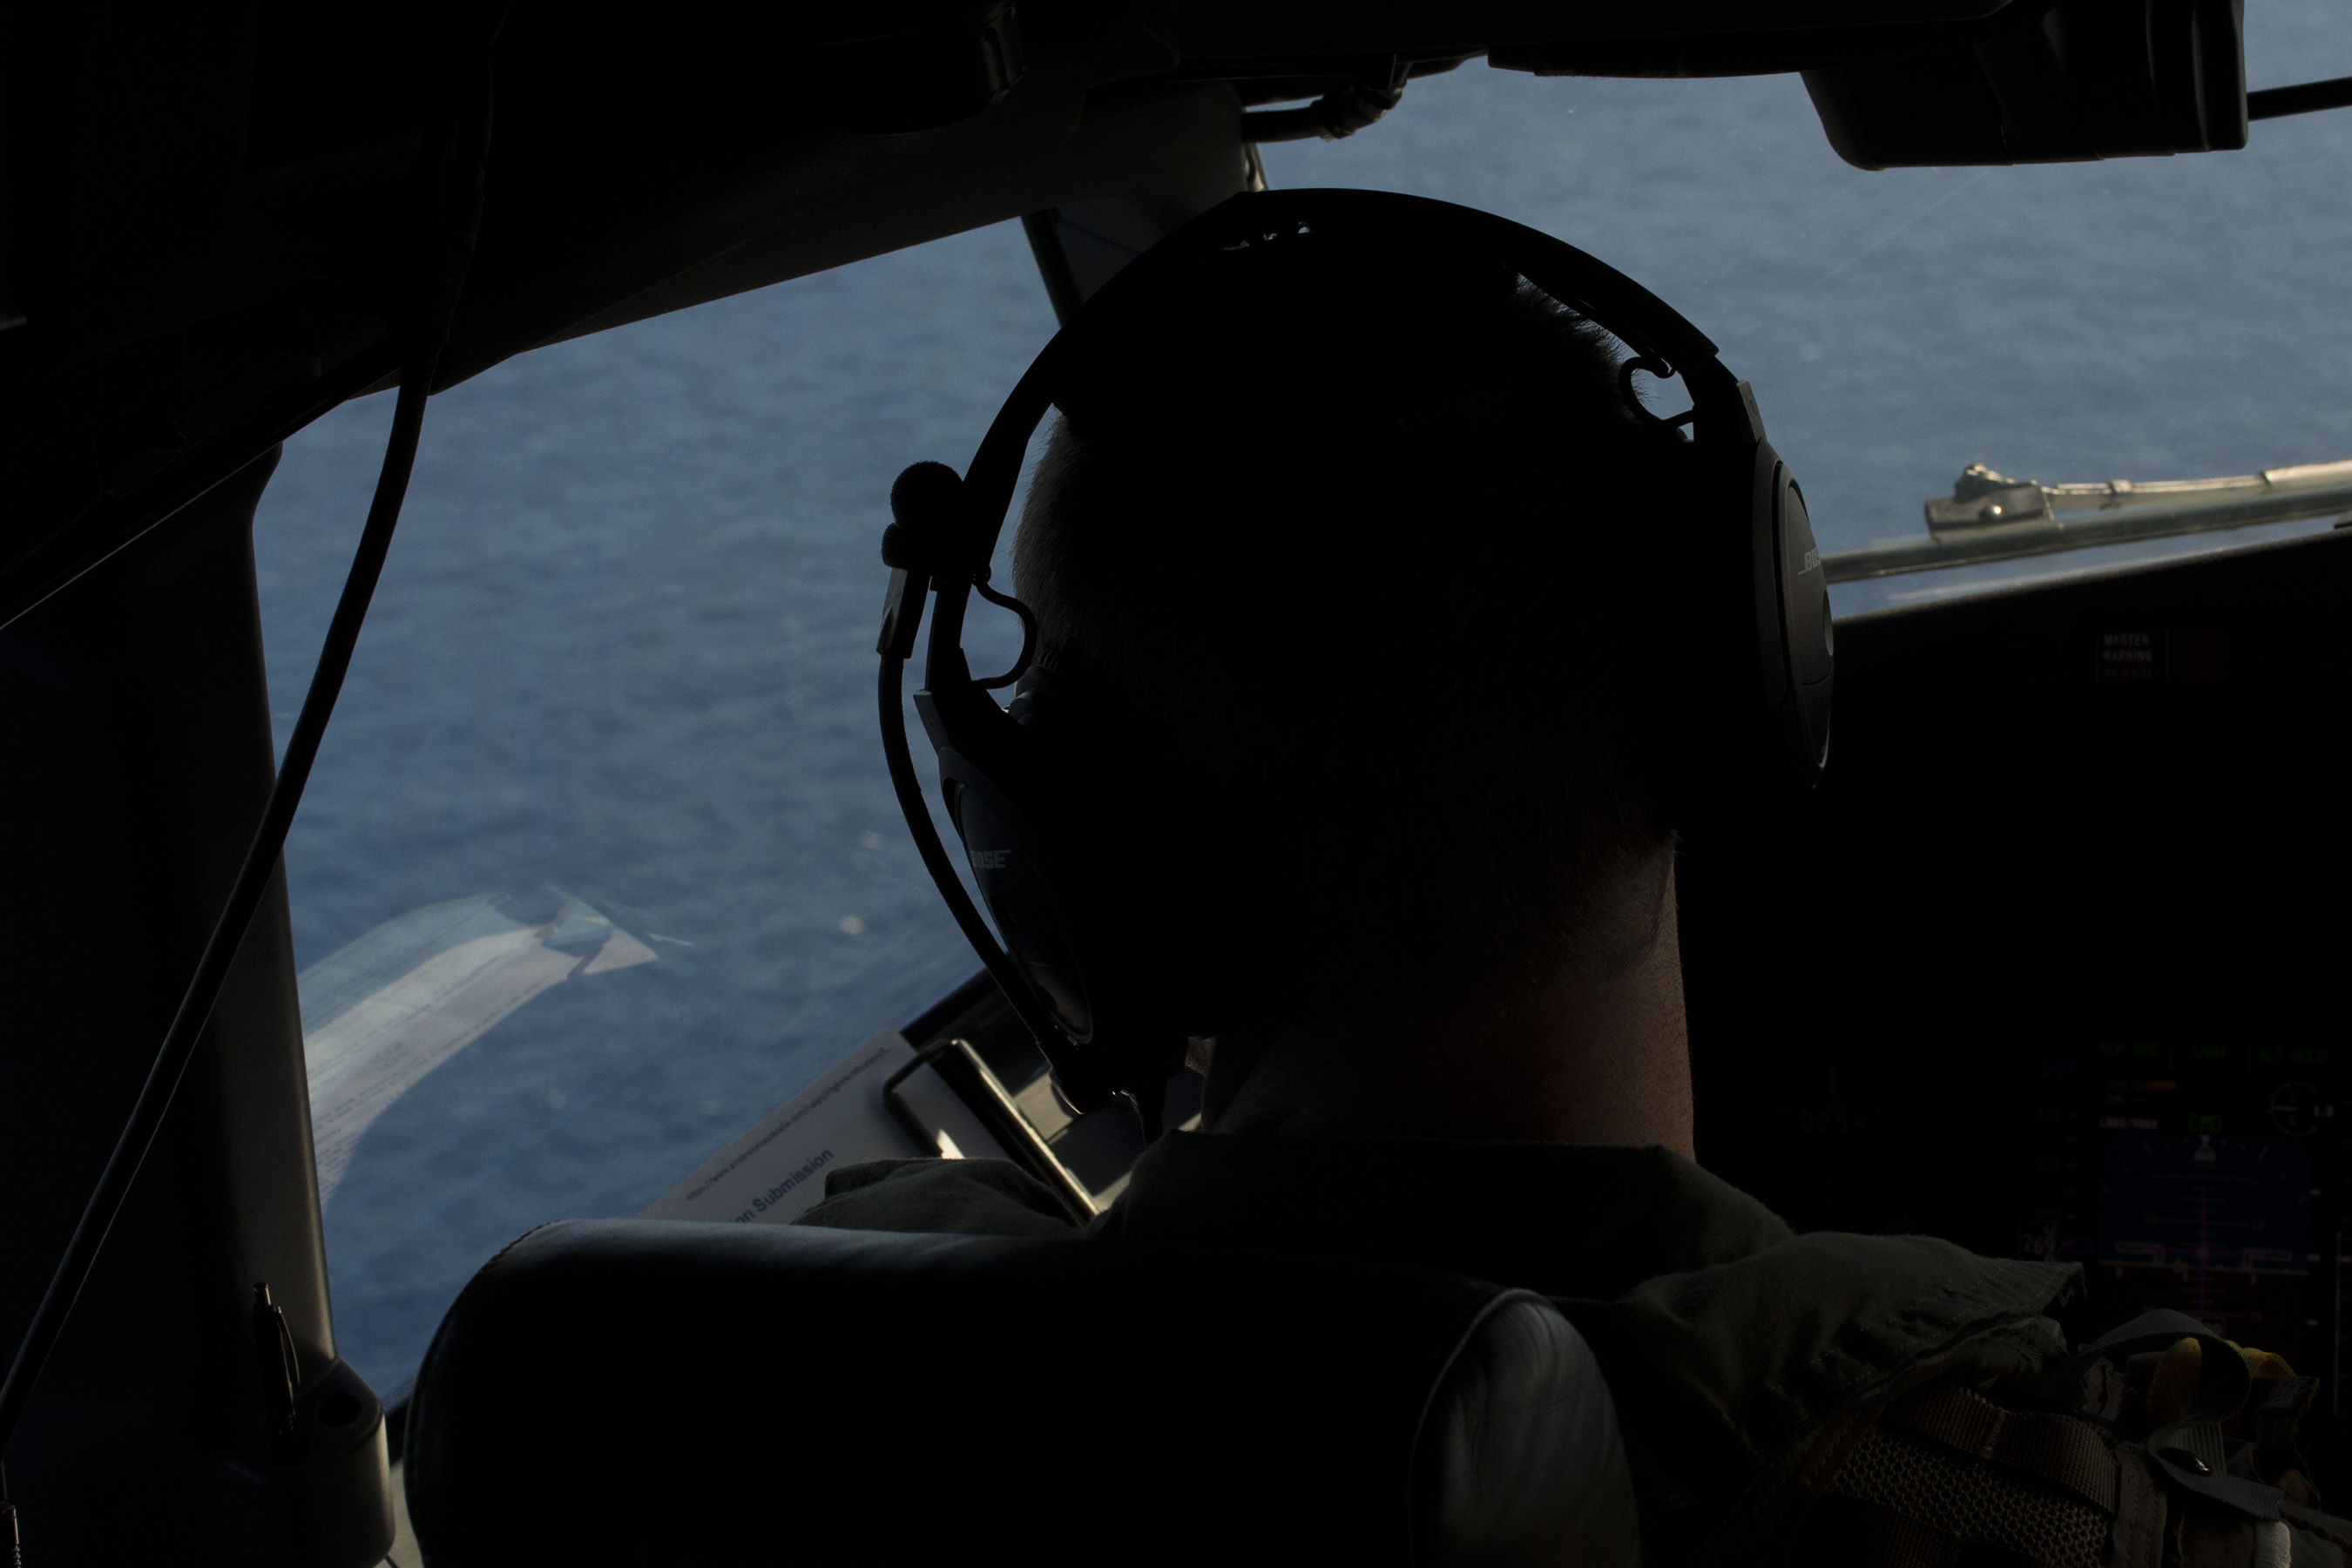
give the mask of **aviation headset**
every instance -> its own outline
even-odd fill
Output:
[[[1032,436],[1108,333],[1145,322],[1251,249],[1276,245],[1339,268],[1389,247],[1494,259],[1632,348],[1619,382],[1629,409],[1652,424],[1691,425],[1687,537],[1661,542],[1684,607],[1652,649],[1673,813],[1677,819],[1732,794],[1810,789],[1826,763],[1834,649],[1823,573],[1799,488],[1767,438],[1752,392],[1717,361],[1716,345],[1671,308],[1621,273],[1562,241],[1488,214],[1429,199],[1348,189],[1240,194],[1186,224],[1120,271],[1056,334],[1017,384],[962,478],[936,462],[912,466],[895,483],[882,554],[892,574],[880,640],[882,729],[894,787],[926,864],[962,929],[1044,1051],[1065,1096],[1082,1110],[1127,1093],[1155,1137],[1162,1089],[1182,1059],[1186,1022],[1171,1012],[1164,976],[1105,917],[1135,907],[1133,889],[1104,886],[1105,878],[1133,875],[1081,841],[1089,830],[1058,803],[1057,747],[1086,725],[1083,699],[1038,658],[1035,621],[1024,605],[989,586],[990,564]],[[909,752],[901,708],[903,663],[913,652],[927,590],[939,597],[916,706],[939,757],[941,793],[1003,947],[980,918],[934,828]],[[975,679],[961,643],[972,592],[1022,617],[1024,647],[1010,672]],[[1684,379],[1693,407],[1669,422],[1648,414],[1632,390],[1635,372]],[[1020,683],[1010,712],[988,693]],[[1152,715],[1128,716],[1148,736]]]

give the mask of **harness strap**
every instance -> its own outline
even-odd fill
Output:
[[[2090,1424],[2063,1415],[2007,1410],[1965,1389],[1932,1385],[1895,1402],[1881,1417],[1881,1424],[1985,1461],[2020,1470],[2055,1483],[2111,1516],[2118,1510],[2119,1467],[2112,1450]]]
[[[2170,1310],[2150,1311],[2089,1343],[2070,1361],[2041,1375],[2044,1396],[2063,1405],[2081,1396],[2083,1377],[2101,1360],[2124,1365],[2135,1352],[2173,1350],[2182,1339],[2196,1340],[2200,1351],[2196,1388],[2185,1413],[2147,1435],[2145,1448],[2176,1489],[2194,1492],[2259,1521],[2277,1519],[2281,1490],[2227,1473],[2222,1424],[2239,1415],[2252,1386],[2251,1373],[2237,1349],[2190,1317]]]
[[[2110,1568],[2162,1568],[2168,1508],[2165,1488],[2150,1459],[2135,1447],[2119,1448],[2116,1455],[2118,1489],[2109,1556]]]

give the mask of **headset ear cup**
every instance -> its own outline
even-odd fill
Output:
[[[1706,835],[1782,786],[1789,772],[1783,709],[1788,686],[1780,616],[1772,485],[1780,463],[1759,437],[1727,453],[1702,448],[1675,469],[1676,479],[1688,487],[1689,513],[1641,559],[1639,570],[1654,589],[1641,604],[1654,627],[1643,697],[1654,719],[1647,727],[1654,789],[1669,825],[1682,833]]]
[[[1097,963],[1092,950],[1090,911],[1076,898],[1071,880],[1021,806],[959,754],[946,753],[942,763],[954,771],[955,824],[980,889],[1005,946],[1058,1023],[1076,1044],[1088,1043],[1096,1030]]]
[[[1823,566],[1801,489],[1784,465],[1779,465],[1782,479],[1778,488],[1778,528],[1783,637],[1788,654],[1792,701],[1794,775],[1800,789],[1818,784],[1828,762],[1834,677],[1834,631]]]
[[[1171,1021],[1183,1011],[1176,978],[1186,972],[1182,910],[1192,907],[1181,847],[1169,827],[1162,792],[1139,775],[1152,762],[1135,746],[1122,744],[1091,703],[1083,683],[1046,663],[1024,673],[1010,711],[1045,773],[1055,781],[1049,819],[1055,866],[1079,884],[1089,921],[1087,978],[1107,1049],[1136,1081],[1162,1080],[1180,1068],[1184,1031]]]
[[[1757,441],[1751,468],[1749,533],[1758,697],[1761,704],[1759,729],[1767,753],[1757,765],[1768,794],[1804,793],[1818,783],[1826,762],[1834,657],[1824,572],[1800,489],[1769,441]]]
[[[1123,1085],[1101,1053],[1088,1049],[1095,1033],[1093,965],[1086,947],[1095,925],[1072,900],[1076,889],[1055,864],[1053,842],[1039,831],[1039,763],[1018,726],[985,691],[967,679],[939,691],[918,690],[914,700],[938,754],[940,793],[983,904],[1018,977],[1006,983],[1026,994],[1024,1016],[1037,1025],[1038,1041],[1059,1084],[1075,1105],[1091,1110]]]

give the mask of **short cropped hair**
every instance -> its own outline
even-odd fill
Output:
[[[1137,858],[1159,916],[1135,932],[1167,948],[1203,1025],[1275,1024],[1379,1005],[1449,1005],[1523,995],[1570,965],[1621,967],[1654,942],[1670,839],[1643,717],[1645,583],[1614,547],[1628,532],[1652,527],[1688,447],[1626,405],[1614,339],[1507,274],[1491,288],[1353,291],[1306,275],[1197,311],[1098,377],[1108,389],[1066,398],[1026,500],[1014,553],[1015,591],[1035,614],[1048,666],[1084,682],[1105,726],[1125,738],[1086,793],[1099,832],[1114,837],[1152,819],[1185,826]]]

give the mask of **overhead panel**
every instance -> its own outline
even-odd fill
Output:
[[[2053,163],[2239,149],[2248,141],[2242,0],[2061,0],[1963,44],[1895,60],[1807,69],[1803,78],[1829,139],[1841,156],[1859,168]]]
[[[1802,72],[1838,152],[1863,168],[2104,157],[2237,147],[2246,135],[2237,0],[1711,0],[1675,6],[1452,1],[1160,0],[1128,7],[1065,0],[900,0],[885,10],[691,5],[635,16],[625,29],[551,0],[383,10],[257,0],[205,0],[199,6],[113,12],[102,26],[69,8],[0,17],[0,623],[396,363],[409,189],[446,76],[498,19],[496,111],[480,241],[441,374],[445,385],[537,346],[1020,216],[1050,245],[1072,299],[1171,226],[1252,180],[1251,132],[1337,134],[1369,122],[1410,79],[1475,60],[1539,74],[1660,77]]]

